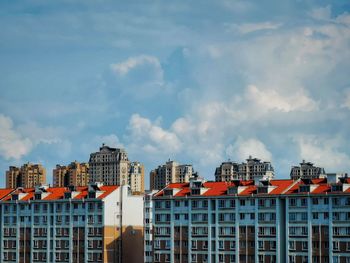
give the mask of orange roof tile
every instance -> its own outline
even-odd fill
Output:
[[[27,189],[0,189],[0,200],[3,201],[8,201],[12,199],[12,194],[18,194],[25,193],[28,195],[26,195],[19,200],[22,201],[34,200],[35,190],[34,188],[29,188]],[[68,191],[69,191],[69,189],[65,187],[51,187],[46,189],[46,193],[49,194],[42,199],[45,200],[56,200],[63,199],[64,197],[64,193]],[[98,199],[103,199],[119,187],[120,186],[101,186],[99,190],[103,192],[99,197],[98,195]],[[79,194],[72,199],[79,199],[86,198],[88,194],[88,187],[77,187],[75,191]]]

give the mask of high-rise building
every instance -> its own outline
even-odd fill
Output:
[[[6,187],[9,188],[15,188],[20,185],[21,185],[20,172],[20,168],[14,166],[10,166],[8,171],[6,171]]]
[[[1,224],[0,239],[0,262],[17,263],[35,262],[39,263],[54,262],[72,263],[123,262],[143,262],[143,196],[130,196],[128,186],[104,186],[100,184],[91,184],[85,187],[73,187],[51,188],[44,186],[34,188],[0,189],[0,220]]]
[[[129,167],[128,183],[133,194],[139,194],[144,193],[144,165],[138,162],[130,162]]]
[[[117,148],[112,148],[107,146],[103,144],[100,148],[99,152],[91,153],[89,163],[89,170],[90,182],[102,182],[107,185],[125,185],[129,184],[132,192],[136,194],[144,191],[144,170],[143,165],[137,162],[131,163],[128,158],[127,152],[123,149]]]
[[[45,184],[46,182],[46,171],[44,167],[40,164],[36,164],[26,163],[20,167],[10,166],[8,171],[6,171],[6,187],[9,188],[18,188],[16,187],[32,188],[36,186],[37,185]]]
[[[193,171],[192,165],[183,164],[182,165],[174,161],[169,161],[155,169],[150,172],[150,186],[151,190],[159,190],[163,188],[170,183],[182,183],[189,182],[190,178],[195,175]]]
[[[218,181],[246,180],[254,180],[255,177],[260,178],[267,178],[271,179],[274,175],[274,170],[270,162],[263,161],[262,163],[260,159],[249,157],[244,164],[244,162],[240,163],[230,162],[232,161],[223,162],[220,166],[216,168],[215,173],[215,180]]]
[[[290,174],[291,178],[291,179],[296,180],[300,178],[305,179],[315,179],[321,177],[326,174],[324,168],[314,166],[314,164],[310,162],[305,162],[305,160],[304,159],[302,163],[300,163],[300,166],[292,166]]]
[[[220,182],[212,182],[192,181],[188,183],[179,183],[171,184],[153,196],[152,202],[153,216],[153,235],[147,244],[153,246],[152,257],[152,262],[215,262],[288,262],[292,263],[315,262],[323,263],[330,262],[350,262],[350,224],[350,178],[337,178],[331,174],[326,178],[321,179],[277,180],[268,180]]]
[[[56,167],[53,171],[53,183],[54,187],[65,187],[70,185],[79,186],[84,186],[88,185],[89,179],[89,164],[85,163],[80,163],[76,161],[73,162],[66,166],[58,165],[56,165]]]

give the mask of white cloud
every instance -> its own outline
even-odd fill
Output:
[[[131,57],[124,61],[119,63],[113,64],[111,64],[111,70],[121,76],[123,76],[127,74],[132,70],[142,65],[150,65],[156,69],[159,75],[159,79],[163,79],[163,71],[161,65],[157,57],[146,55],[139,55],[141,56]]]
[[[317,103],[313,100],[307,96],[303,90],[298,90],[291,94],[288,94],[283,96],[277,93],[277,91],[272,89],[259,90],[255,85],[251,85],[247,87],[246,94],[246,99],[250,101],[255,104],[259,105],[262,110],[266,109],[269,110],[276,110],[284,112],[288,112],[297,110],[304,111],[312,111],[317,109]]]
[[[262,22],[260,23],[250,23],[238,24],[228,25],[229,30],[238,30],[240,33],[245,34],[257,31],[264,30],[272,30],[277,29],[283,24],[279,23],[266,22]]]
[[[331,18],[331,7],[329,4],[328,6],[316,8],[311,11],[310,14],[311,17],[318,20],[327,20]]]
[[[325,138],[322,136],[300,136],[296,138],[296,140],[299,146],[300,152],[300,159],[303,159],[314,162],[318,166],[325,167],[327,172],[342,172],[342,169],[350,169],[350,159],[349,155],[344,152],[340,149],[344,142],[340,137],[329,138]]]
[[[12,119],[1,114],[0,115],[0,131],[1,129],[0,138],[0,154],[6,159],[19,159],[30,152],[33,146],[32,142],[29,138],[25,138],[18,132],[14,129]]]
[[[344,93],[344,97],[342,105],[342,107],[348,108],[350,111],[350,89],[347,89]]]
[[[259,158],[265,161],[271,161],[272,157],[272,155],[270,151],[268,151],[264,143],[259,140],[254,138],[246,139],[239,138],[233,145],[229,145],[226,150],[226,154],[237,161],[242,160],[244,160],[250,156],[257,158]]]
[[[137,114],[133,114],[130,119],[128,129],[129,129],[132,142],[132,144],[136,144],[145,151],[149,153],[159,153],[157,154],[165,153],[177,154],[182,148],[182,144],[176,134],[170,131],[165,130],[156,123],[152,123],[149,119],[142,117]]]

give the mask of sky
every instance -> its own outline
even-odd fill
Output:
[[[20,165],[26,162],[42,163],[46,167],[48,184],[52,182],[52,170],[56,164],[67,164],[73,161],[88,162],[90,153],[98,150],[102,143],[115,147],[125,147],[131,161],[139,161],[145,164],[147,188],[149,171],[170,159],[192,165],[201,176],[213,181],[215,167],[228,160],[242,162],[250,155],[273,163],[276,178],[288,178],[291,166],[296,165],[304,159],[325,168],[326,172],[350,172],[350,4],[348,0],[326,1],[321,0],[251,1],[236,0],[210,1],[131,1],[83,0],[79,1],[1,0],[0,5],[0,154],[0,187],[5,187],[5,172],[10,165]]]

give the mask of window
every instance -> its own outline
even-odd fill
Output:
[[[224,249],[224,243],[221,239],[219,242],[219,249]]]
[[[295,241],[289,241],[289,250],[295,250]]]
[[[319,217],[318,213],[316,212],[314,212],[312,213],[313,219],[318,219]]]
[[[307,199],[305,198],[301,198],[301,206],[307,206]]]
[[[307,250],[308,248],[308,242],[306,241],[302,241],[302,250]]]
[[[290,200],[289,198],[289,206],[296,206],[296,199],[295,198],[291,198]]]
[[[339,249],[339,242],[337,241],[333,241],[333,249],[334,251],[338,251]]]
[[[259,240],[258,243],[258,248],[260,249],[264,249],[264,241]]]

